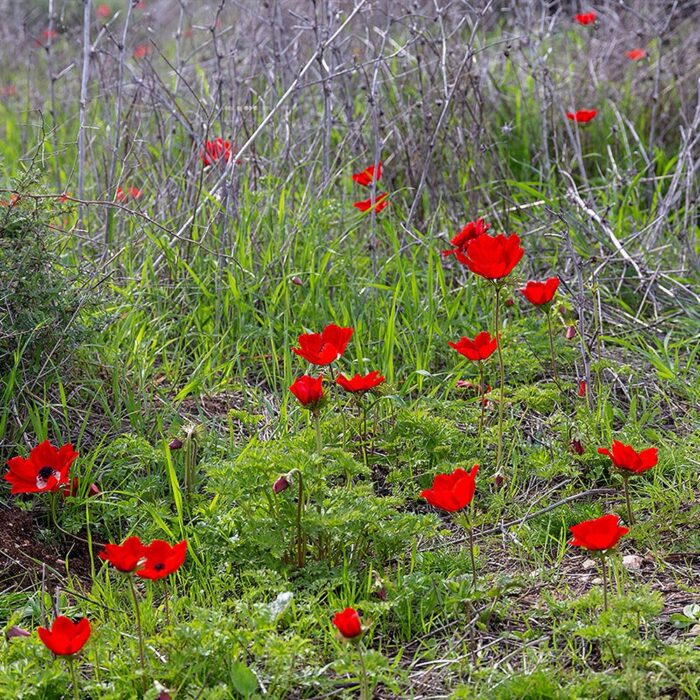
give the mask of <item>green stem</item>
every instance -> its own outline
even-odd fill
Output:
[[[499,363],[500,379],[499,413],[498,430],[498,438],[496,468],[496,473],[500,472],[503,452],[503,416],[505,396],[505,371],[499,334],[499,328],[500,324],[499,317],[500,295],[500,285],[495,282],[494,332],[497,340],[497,350]]]
[[[129,575],[130,588],[132,596],[136,622],[139,645],[139,655],[142,674],[142,682],[145,692],[147,675],[146,671],[145,652],[142,624],[140,609],[136,588],[134,583],[133,576]]]
[[[484,370],[483,361],[479,360],[479,390],[478,395],[481,403],[480,410],[480,415],[478,429],[478,436],[481,444],[484,421],[485,407],[484,396],[485,392],[484,379]]]
[[[360,700],[370,700],[369,681],[364,656],[364,649],[362,643],[358,642],[358,649],[361,675],[360,680]]]
[[[313,412],[313,418],[315,426],[316,440],[316,445],[317,453],[320,455],[322,451],[323,447],[321,428],[320,421],[320,414],[317,408]]]
[[[601,558],[602,567],[603,583],[604,611],[608,611],[607,581],[607,568],[606,557],[603,555]]]
[[[368,415],[368,410],[364,402],[360,399],[360,405],[362,412],[363,416],[362,431],[362,446],[363,462],[366,469],[368,466],[367,443],[368,441],[368,423],[367,419]]]
[[[73,655],[67,657],[67,663],[69,667],[72,683],[73,695],[75,700],[80,700],[80,694],[78,684],[78,680],[77,673],[75,667],[75,660]]]
[[[58,523],[57,513],[57,509],[58,491],[53,491],[50,495],[50,520],[52,528],[56,529],[60,529]]]
[[[554,380],[557,385],[559,385],[559,380],[556,368],[555,354],[553,333],[551,319],[551,308],[549,308],[546,313],[547,317],[549,340],[550,352],[551,366]]]
[[[471,519],[465,515],[465,524],[467,528],[469,537],[470,553],[472,571],[472,575],[473,587],[476,588],[477,584],[477,573],[475,560],[475,556],[474,537],[473,528],[471,524]]]
[[[628,486],[629,476],[623,476],[623,484],[627,510],[628,516],[628,521],[630,525],[634,525],[634,519],[631,507],[631,503],[630,498]]]
[[[164,589],[164,604],[166,619],[166,624],[169,628],[171,624],[170,606],[169,601],[169,588],[167,578],[163,579]]]
[[[303,479],[300,471],[297,470],[298,486],[298,498],[296,518],[297,542],[297,564],[298,568],[302,568],[304,565],[304,546],[302,530],[302,517],[304,501]]]

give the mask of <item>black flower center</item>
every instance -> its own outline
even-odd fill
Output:
[[[155,571],[161,571],[165,569],[165,564],[161,562],[155,564],[154,567],[153,567]]]
[[[44,466],[39,470],[38,475],[42,480],[46,481],[52,476],[54,471],[52,466]]]

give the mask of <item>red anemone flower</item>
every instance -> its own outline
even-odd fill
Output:
[[[634,49],[625,52],[626,57],[631,60],[634,61],[640,60],[646,57],[646,50],[639,48]]]
[[[559,286],[559,277],[552,277],[543,282],[537,281],[528,281],[525,287],[519,290],[524,297],[531,303],[536,306],[540,306],[548,304],[551,302]]]
[[[629,529],[620,525],[618,516],[614,514],[608,514],[596,519],[587,520],[568,528],[573,536],[570,545],[584,548],[590,551],[602,551],[614,548],[622,537],[628,533]]]
[[[358,373],[350,379],[341,374],[336,380],[337,384],[347,391],[353,393],[364,393],[380,385],[385,381],[385,377],[381,375],[378,371],[373,371],[363,376]]]
[[[596,12],[589,12],[587,13],[579,13],[574,16],[574,20],[579,24],[584,26],[595,23],[596,19]]]
[[[358,612],[354,609],[349,607],[340,612],[336,613],[332,620],[333,625],[337,628],[343,638],[348,640],[358,637],[362,634],[363,630],[360,618]]]
[[[301,375],[289,388],[294,396],[298,399],[302,406],[312,409],[317,407],[324,397],[324,393],[322,384],[323,378],[322,376],[315,378],[308,375]]]
[[[203,150],[200,156],[205,167],[211,166],[221,161],[228,163],[232,156],[231,142],[219,137],[217,139],[205,141]]]
[[[146,44],[140,44],[135,47],[133,53],[133,58],[138,59],[144,59],[150,52],[150,46]]]
[[[471,271],[487,279],[495,280],[503,278],[509,275],[522,258],[524,250],[520,245],[520,237],[516,234],[507,235],[499,234],[495,236],[485,235],[478,236],[470,243],[465,252],[464,262]]]
[[[606,455],[612,460],[613,464],[616,468],[634,473],[641,473],[654,467],[658,462],[658,449],[654,447],[642,450],[638,453],[630,444],[629,446],[614,439],[611,450],[607,448],[598,448],[598,453]]]
[[[570,120],[574,121],[578,123],[587,123],[597,116],[597,110],[593,109],[591,110],[578,110],[575,112],[566,112],[566,117]]]
[[[455,512],[464,508],[471,503],[475,490],[475,479],[479,469],[479,465],[475,464],[469,473],[460,468],[456,469],[450,474],[439,474],[435,476],[431,489],[423,490],[420,495],[428,501],[433,506],[449,512]]]
[[[375,205],[374,209],[375,213],[379,213],[389,204],[388,193],[377,193],[375,197]],[[372,206],[372,202],[371,197],[367,199],[356,202],[352,205],[363,213],[370,210]]]
[[[467,337],[463,337],[456,343],[449,341],[448,345],[454,349],[460,354],[472,361],[481,361],[486,359],[497,349],[498,339],[494,335],[493,339],[487,331],[483,331],[475,336],[473,340]]]
[[[442,256],[445,257],[454,254],[461,263],[467,265],[466,260],[465,253],[468,246],[473,240],[480,236],[485,234],[491,225],[484,222],[482,218],[475,221],[468,222],[450,241],[453,248],[442,252]]]
[[[305,359],[313,365],[328,365],[340,358],[344,352],[354,331],[353,327],[340,327],[334,324],[328,324],[321,333],[302,334],[298,336],[299,348],[292,348],[292,352]]]
[[[143,565],[141,569],[136,570],[136,575],[146,579],[155,580],[163,578],[173,573],[178,570],[185,560],[187,545],[187,541],[184,540],[172,546],[167,542],[163,540],[155,539],[148,545],[144,547],[143,556]]]
[[[358,173],[354,173],[352,176],[353,181],[363,186],[370,187],[373,181],[377,182],[381,179],[382,173],[382,160],[377,163],[376,172],[374,164],[370,166]]]
[[[134,571],[145,556],[146,548],[138,537],[128,537],[121,545],[113,544],[107,544],[102,551],[99,552],[99,557],[108,562],[119,571],[125,573],[130,573]]]
[[[47,648],[55,654],[61,656],[70,656],[80,651],[90,637],[91,629],[88,619],[84,617],[76,623],[64,616],[57,616],[50,629],[40,627],[36,630],[41,640]]]
[[[581,398],[585,397],[587,392],[587,381],[584,379],[579,382],[578,396]]]
[[[73,450],[72,444],[67,444],[58,449],[46,440],[31,450],[29,457],[25,458],[18,456],[11,458],[7,463],[10,471],[4,476],[5,480],[12,484],[11,494],[42,492],[48,491],[53,492],[57,491],[61,486],[69,483],[69,470],[78,453]]]
[[[111,11],[109,5],[105,4],[99,4],[96,9],[96,13],[99,17],[106,18],[110,17]]]

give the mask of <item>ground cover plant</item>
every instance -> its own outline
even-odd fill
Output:
[[[700,698],[700,476],[700,240],[698,224],[700,9],[694,1],[617,2],[297,0],[264,2],[36,0],[5,5],[0,32],[0,461],[4,466],[0,507],[0,698]]]

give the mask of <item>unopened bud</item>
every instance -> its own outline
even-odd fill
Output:
[[[514,304],[515,303],[513,299],[512,298],[508,298],[504,301],[504,305],[507,307],[512,307]]]
[[[580,440],[575,439],[570,442],[570,448],[572,452],[578,455],[582,455],[584,452],[584,448]]]
[[[294,285],[299,286],[303,286],[303,280],[298,276],[293,276],[291,280]]]
[[[276,480],[273,485],[273,491],[276,495],[287,489],[291,485],[286,475],[281,475]]]
[[[19,637],[30,637],[31,633],[24,629],[17,626],[13,626],[7,630],[6,634],[6,638],[9,639]]]
[[[182,448],[183,447],[183,443],[180,439],[176,437],[169,444],[169,449],[172,450],[178,450]]]
[[[566,334],[566,338],[567,340],[571,340],[576,337],[577,331],[576,332],[576,327],[572,325],[571,325],[567,327]]]
[[[499,490],[505,484],[505,477],[500,471],[493,476],[493,482],[495,489]]]
[[[568,313],[568,309],[567,308],[564,304],[560,304],[558,308],[558,311],[560,315],[564,316]]]

